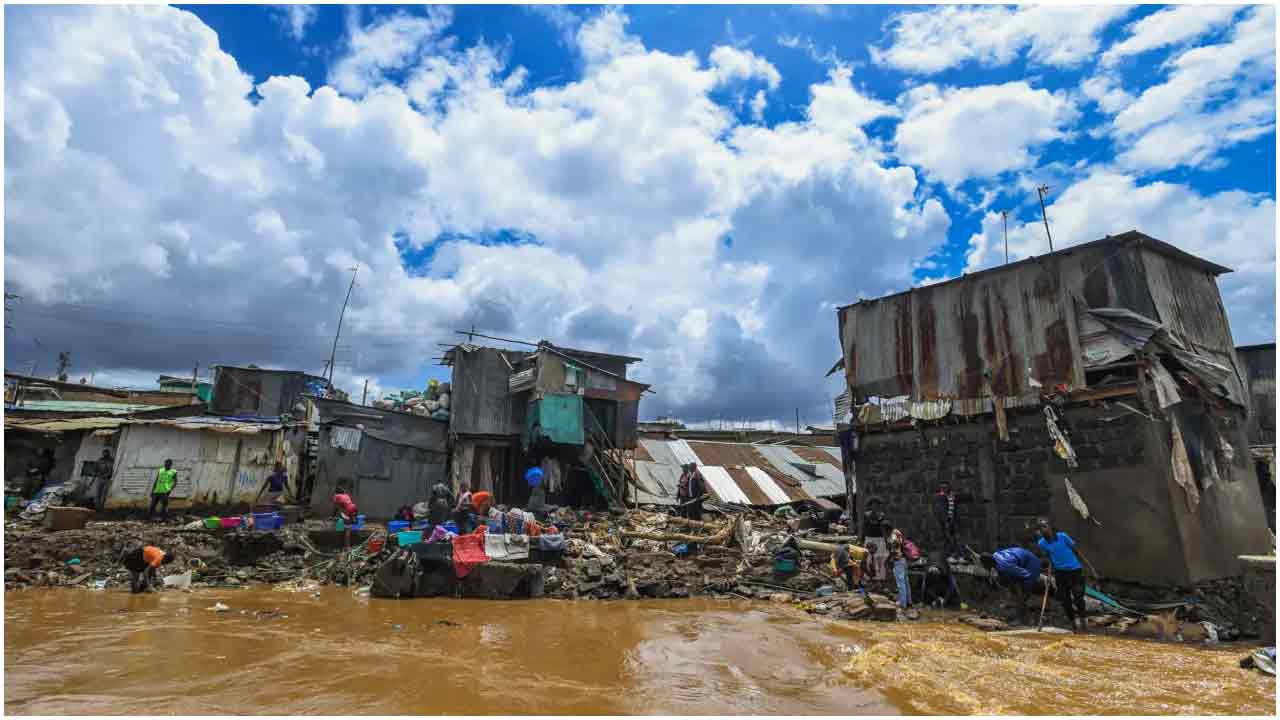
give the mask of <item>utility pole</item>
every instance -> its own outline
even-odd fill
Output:
[[[362,395],[362,400],[361,404],[362,406],[366,405],[368,385],[368,378],[365,378],[364,383],[364,389]]]
[[[1004,244],[1005,264],[1008,264],[1009,260],[1007,227],[1007,218],[1008,212],[1003,210],[1001,212],[1003,222],[1004,234]]]
[[[1049,246],[1049,251],[1053,253],[1052,239],[1049,226],[1047,219],[1047,212],[1045,207],[1044,198],[1050,188],[1046,185],[1040,185],[1037,189],[1042,210],[1042,217],[1043,219]]]
[[[345,311],[348,305],[357,275],[359,266],[358,265],[349,269],[353,272],[352,279],[341,310],[329,361],[328,362],[328,381],[331,388],[332,383],[336,353],[336,349],[338,342]]]
[[[800,423],[798,409],[797,407],[795,411],[796,413],[796,435],[800,435]]]

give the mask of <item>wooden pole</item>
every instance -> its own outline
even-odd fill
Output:
[[[361,406],[366,405],[367,398],[368,382],[368,378],[366,378],[364,382],[364,388],[362,394],[362,399]]]
[[[1045,587],[1042,599],[1042,604],[1037,629],[1038,630],[1043,628],[1044,617],[1047,605],[1047,598],[1049,590],[1049,581],[1047,580],[1045,584]],[[1052,574],[1050,574],[1048,579],[1052,579]]]

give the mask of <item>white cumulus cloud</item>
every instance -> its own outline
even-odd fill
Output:
[[[961,88],[940,88],[932,84],[913,88],[899,100],[905,114],[895,133],[894,141],[898,157],[923,169],[928,176],[952,187],[970,178],[987,178],[1036,165],[1035,149],[1065,136],[1078,113],[1065,95],[1034,88],[1021,80],[1004,84]]]
[[[987,66],[1007,65],[1025,51],[1031,63],[1068,68],[1083,63],[1097,51],[1102,30],[1131,11],[1131,7],[1096,5],[1027,5],[1014,8],[996,5],[970,6],[950,5],[926,9],[900,12],[889,23],[886,45],[870,47],[873,60],[879,64],[914,73],[935,73],[971,62]]]

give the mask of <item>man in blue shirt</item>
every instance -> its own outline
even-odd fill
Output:
[[[1075,550],[1075,541],[1067,533],[1055,531],[1047,518],[1038,519],[1040,537],[1037,544],[1049,557],[1053,569],[1057,596],[1064,606],[1069,620],[1076,632],[1086,632],[1085,612],[1085,593],[1082,568],[1079,558]]]
[[[1034,553],[1022,547],[1014,546],[981,556],[981,562],[988,571],[994,571],[997,584],[1013,589],[1017,593],[1020,620],[1025,624],[1027,618],[1026,611],[1026,597],[1035,591],[1040,578],[1041,561]]]

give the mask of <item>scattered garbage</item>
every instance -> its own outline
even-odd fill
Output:
[[[229,611],[231,608],[221,602],[214,603],[216,604],[206,609],[213,611],[217,613],[221,613]]]
[[[75,557],[68,560],[67,563],[69,565],[77,565],[81,564],[80,558]]]
[[[162,581],[163,586],[178,589],[185,589],[190,588],[193,576],[193,572],[189,570],[185,572],[164,577]]]
[[[1247,669],[1251,668],[1259,670],[1267,674],[1274,676],[1276,675],[1275,667],[1276,653],[1276,648],[1272,645],[1271,647],[1261,648],[1255,651],[1245,658],[1240,661],[1241,668]]]

